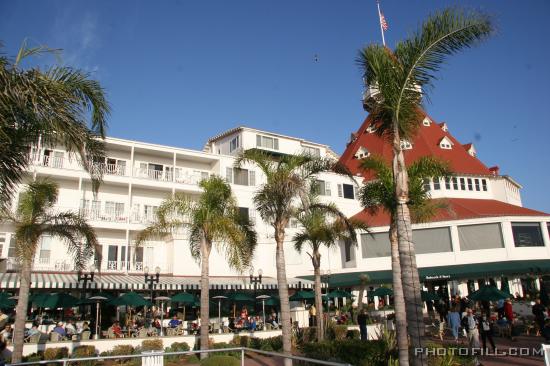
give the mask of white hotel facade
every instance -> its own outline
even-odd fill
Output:
[[[352,138],[341,158],[326,145],[246,127],[235,128],[210,139],[202,151],[184,149],[113,138],[106,138],[107,158],[100,165],[105,174],[97,196],[93,194],[89,175],[80,165],[77,158],[58,147],[34,147],[31,152],[32,160],[27,179],[49,177],[59,183],[60,191],[56,209],[81,212],[96,230],[102,249],[103,260],[93,282],[88,282],[87,287],[121,292],[147,289],[142,276],[145,270],[160,271],[159,291],[178,291],[199,288],[200,266],[192,257],[185,236],[149,242],[139,249],[134,246],[135,235],[151,222],[162,200],[176,192],[200,195],[198,181],[213,174],[228,178],[239,206],[255,223],[258,243],[253,262],[255,271],[263,270],[262,288],[276,289],[275,250],[273,231],[254,210],[253,194],[265,178],[256,166],[234,167],[235,157],[242,149],[262,149],[275,155],[307,152],[337,159],[356,171],[359,185],[363,179],[356,162],[368,154],[388,155],[383,142],[377,141],[368,119]],[[503,276],[507,277],[512,291],[521,293],[526,284],[521,278],[550,271],[550,218],[548,214],[521,207],[520,185],[508,176],[499,175],[497,169],[488,169],[477,159],[473,145],[460,145],[448,132],[446,125],[433,123],[427,116],[428,122],[422,125],[418,141],[404,142],[413,161],[414,153],[439,155],[450,160],[457,176],[447,181],[429,182],[432,197],[449,199],[451,210],[437,215],[432,222],[413,225],[420,274],[427,286],[448,287],[450,292],[466,293],[466,281],[494,278],[498,283]],[[363,219],[372,226],[372,235],[360,234],[357,247],[340,243],[338,247],[322,253],[322,268],[331,287],[353,288],[358,285],[360,273],[368,273],[374,284],[391,283],[387,215],[382,214],[372,217],[363,212],[357,197],[358,186],[348,177],[329,172],[318,175],[323,200],[333,202],[347,215]],[[34,264],[31,289],[82,289],[64,245],[55,238],[43,237]],[[287,273],[291,287],[311,287],[312,268],[308,255],[294,250],[291,238],[298,228],[293,220],[289,225],[285,246]],[[17,264],[14,258],[13,226],[4,222],[0,227],[0,290],[15,290],[18,286]],[[247,273],[241,274],[230,271],[222,254],[213,251],[210,268],[212,289],[252,288]]]

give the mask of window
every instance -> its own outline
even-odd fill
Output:
[[[330,182],[320,180],[316,180],[314,184],[314,188],[315,192],[319,195],[328,196],[332,195],[331,194]]]
[[[304,146],[303,147],[303,152],[306,154],[317,157],[320,157],[320,150],[321,149],[312,147]]]
[[[352,260],[352,244],[350,240],[345,240],[344,243],[344,254],[345,262],[348,262]]]
[[[429,118],[427,117],[425,117],[423,121],[423,125],[426,126],[430,126],[430,122],[431,122]]]
[[[156,213],[158,209],[158,206],[148,205],[144,205],[144,217],[145,221],[149,221],[150,222],[155,220],[156,218]]]
[[[440,145],[440,148],[445,149],[452,149],[452,143],[447,137],[443,137],[445,138],[442,138],[439,145]]]
[[[370,258],[385,257],[390,256],[391,244],[390,246],[389,236],[388,232],[380,232],[382,233],[361,234],[361,238],[362,258]]]
[[[51,251],[52,236],[43,236],[41,239],[40,249],[39,254],[39,263],[44,264],[45,264],[49,263]]]
[[[480,191],[480,181],[479,179],[475,179],[475,189],[476,191]]]
[[[107,201],[106,203],[105,201],[105,215],[109,217],[114,220],[123,220],[124,218],[124,203],[118,202]]]
[[[3,249],[5,245],[6,241],[6,238],[7,234],[5,233],[0,233],[0,257],[2,257],[3,253]]]
[[[471,191],[473,190],[473,182],[471,178],[469,178],[467,179],[468,185],[468,190]]]
[[[448,227],[440,227],[442,228],[419,229],[413,230],[413,241],[415,245],[416,254],[438,253],[445,252],[451,252],[452,250],[450,231]]]
[[[445,178],[445,188],[448,190],[452,189],[451,188],[451,182],[450,178]]]
[[[453,177],[452,180],[453,184],[453,188],[454,190],[458,190],[459,188],[458,183],[458,179],[457,177]]]
[[[16,247],[15,234],[12,234],[10,238],[10,241],[8,249],[8,258],[12,258],[16,257]]]
[[[481,181],[482,185],[482,189],[483,191],[487,191],[487,181],[486,179],[482,179]]]
[[[429,179],[424,179],[423,182],[424,190],[427,192],[429,192],[431,188],[430,181]]]
[[[371,154],[370,153],[365,147],[360,147],[357,151],[354,156],[358,159],[362,159],[367,157]]]
[[[364,131],[367,133],[372,133],[376,132],[377,128],[373,125],[371,125]]]
[[[251,186],[255,186],[256,182],[255,181],[255,172],[247,169],[236,168],[226,167],[226,177],[229,182],[238,185]]]
[[[239,148],[240,146],[240,140],[239,136],[237,136],[231,140],[230,143],[229,151],[232,152]]]
[[[118,253],[118,246],[116,245],[109,245],[108,248],[108,259],[107,268],[111,270],[117,269]]]
[[[458,226],[458,233],[460,246],[460,250],[463,251],[485,249],[503,248],[504,246],[501,230],[501,227],[499,223],[489,223],[491,224],[468,225]]]
[[[441,186],[440,188],[440,182],[439,178],[435,178],[433,182],[434,186],[434,190],[440,190]]]
[[[461,190],[466,190],[465,178],[460,178]]]
[[[544,246],[540,224],[538,223],[526,223],[512,222],[512,229],[514,241],[516,247],[531,247]]]
[[[338,184],[338,196],[341,197],[349,199],[354,199],[355,197],[355,190],[353,185],[349,184]]]
[[[401,149],[404,150],[412,149],[412,144],[407,140],[401,140],[400,145]]]
[[[106,174],[117,175],[122,176],[126,175],[126,162],[127,161],[114,158],[106,158],[105,161],[105,166],[103,167],[100,166]]]
[[[256,146],[259,147],[277,150],[279,149],[279,140],[276,138],[269,137],[261,135],[256,135]]]

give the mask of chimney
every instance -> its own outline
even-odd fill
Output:
[[[499,167],[497,166],[492,166],[494,167],[490,167],[489,170],[494,174],[492,175],[498,176],[499,174]]]

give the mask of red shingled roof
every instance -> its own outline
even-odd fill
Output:
[[[439,210],[437,214],[429,222],[471,219],[492,217],[515,216],[550,216],[550,214],[495,200],[483,199],[448,198],[443,201],[447,203],[447,208]],[[380,210],[374,217],[364,210],[351,217],[354,219],[362,221],[373,227],[389,226],[389,216],[387,212]]]
[[[436,156],[449,163],[452,171],[456,174],[493,175],[493,173],[477,158],[470,155],[465,147],[456,140],[449,132],[445,132],[440,125],[428,116],[432,122],[429,126],[420,125],[416,137],[411,141],[413,148],[408,150],[404,150],[405,160],[407,164],[411,163],[424,156]],[[355,174],[360,173],[359,169],[359,160],[353,156],[361,146],[365,147],[371,154],[382,156],[390,163],[392,156],[392,150],[389,142],[380,137],[374,133],[366,132],[366,129],[371,125],[372,121],[368,116],[357,132],[353,141],[349,143],[346,149],[340,158],[340,162],[349,168]],[[454,144],[451,149],[443,149],[439,147],[439,143],[445,136]],[[368,174],[361,174],[367,179],[372,177]]]

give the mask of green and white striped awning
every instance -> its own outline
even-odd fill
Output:
[[[120,274],[96,274],[93,282],[88,282],[86,287],[89,289],[108,290],[148,290],[148,285],[146,284],[142,275]],[[31,280],[31,289],[83,289],[83,281],[78,281],[77,273],[32,273]],[[161,276],[155,290],[200,290],[200,277],[196,276]],[[254,289],[254,285],[250,284],[248,277],[244,276],[229,276],[225,277],[210,277],[210,289],[217,290],[250,289]],[[0,290],[7,289],[17,289],[20,285],[18,273],[0,273]],[[288,283],[290,288],[313,288],[313,282],[302,279],[289,278]],[[278,289],[276,279],[271,277],[262,277],[262,284],[257,285],[258,290]]]

